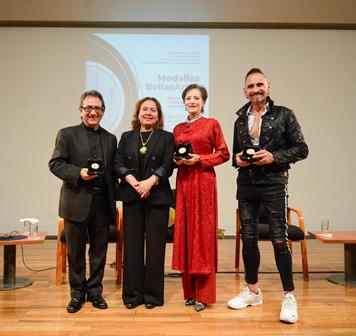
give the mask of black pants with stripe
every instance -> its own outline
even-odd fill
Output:
[[[260,254],[258,246],[258,223],[260,206],[263,205],[269,226],[271,235],[271,239],[274,249],[275,260],[281,279],[284,291],[294,291],[292,268],[292,261],[291,254],[288,243],[287,230],[287,186],[283,184],[269,185],[248,185],[238,184],[237,196],[238,200],[241,226],[241,237],[243,245],[242,252],[246,274],[245,279],[248,284],[256,284],[258,281],[258,271],[260,263]]]

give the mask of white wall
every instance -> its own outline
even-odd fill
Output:
[[[356,206],[356,199],[354,195],[356,184],[353,174],[356,160],[351,152],[356,139],[356,109],[353,97],[356,87],[356,69],[355,65],[356,49],[356,31],[350,31],[236,30],[215,33],[217,43],[215,60],[219,60],[219,65],[212,69],[213,84],[210,88],[212,99],[212,110],[218,112],[231,148],[233,111],[245,102],[242,94],[243,80],[246,70],[254,66],[260,66],[268,75],[272,86],[271,96],[277,104],[286,105],[294,110],[301,125],[310,150],[310,155],[306,160],[296,163],[291,169],[289,189],[290,197],[289,204],[303,210],[307,229],[319,229],[321,217],[330,219],[332,229],[355,229],[354,210]],[[233,180],[235,174],[225,165],[219,169],[220,187],[220,224],[228,228],[229,233],[233,232],[232,201],[230,197],[235,191]]]
[[[245,102],[242,92],[244,74],[253,66],[261,67],[269,77],[272,87],[271,97],[277,104],[286,105],[294,110],[301,124],[310,149],[310,157],[292,167],[289,189],[290,193],[290,204],[303,210],[307,229],[318,229],[321,217],[331,219],[331,227],[337,229],[353,229],[355,201],[353,193],[356,188],[352,173],[355,168],[354,148],[356,118],[354,96],[356,89],[356,66],[356,31],[306,30],[230,30],[203,30],[211,34],[211,77],[209,94],[211,115],[220,121],[227,141],[231,150],[233,125],[236,110]],[[2,123],[0,135],[3,153],[0,175],[0,207],[2,220],[0,232],[21,228],[18,219],[25,216],[38,217],[42,229],[56,235],[57,225],[57,212],[60,181],[49,172],[47,164],[52,152],[56,133],[59,128],[79,123],[79,114],[77,110],[80,95],[85,89],[84,73],[85,35],[94,29],[66,28],[0,28],[1,54],[0,71],[1,113]],[[227,230],[226,234],[235,234],[235,209],[236,173],[229,162],[217,168],[219,192],[219,226]],[[101,29],[102,32],[128,32],[123,29]],[[135,32],[158,32],[154,29],[135,30]],[[203,32],[200,30],[187,30],[187,32]]]

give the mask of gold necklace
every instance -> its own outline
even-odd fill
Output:
[[[142,137],[142,133],[140,130],[140,138],[142,145],[142,146],[139,150],[139,151],[143,156],[146,153],[147,149],[146,145],[149,141],[154,130],[152,130],[147,140],[145,141],[147,142],[144,142]]]

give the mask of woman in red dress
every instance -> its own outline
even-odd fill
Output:
[[[185,302],[186,305],[193,305],[196,311],[204,310],[208,304],[216,303],[217,240],[218,223],[216,175],[213,167],[229,160],[229,152],[221,129],[217,120],[203,117],[202,112],[208,95],[205,88],[196,84],[191,84],[183,91],[182,96],[188,116],[187,121],[177,125],[173,131],[175,143],[190,143],[192,147],[192,152],[187,159],[174,160],[178,166],[176,186],[176,210],[172,268],[182,272],[182,278]]]

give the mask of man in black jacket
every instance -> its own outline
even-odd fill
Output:
[[[113,166],[117,143],[116,137],[99,126],[106,107],[102,95],[97,91],[86,91],[81,97],[79,109],[82,121],[80,125],[69,127],[59,130],[56,140],[55,148],[49,164],[51,172],[63,181],[59,204],[59,216],[64,217],[64,229],[68,249],[69,279],[71,290],[71,300],[66,308],[69,313],[74,313],[80,310],[86,299],[91,302],[93,306],[99,309],[107,309],[107,304],[102,295],[102,284],[108,241],[109,225],[114,224],[116,211],[114,189],[114,171]],[[86,280],[86,269],[85,254],[87,239],[90,245],[89,256],[90,276]]]
[[[282,282],[284,293],[279,320],[289,323],[294,323],[298,321],[297,303],[293,293],[294,289],[292,270],[292,263],[287,234],[287,196],[288,170],[291,164],[308,157],[308,150],[300,126],[293,112],[288,108],[281,106],[276,106],[269,96],[270,84],[261,69],[253,68],[246,74],[244,93],[249,102],[238,111],[234,129],[233,156],[233,166],[238,169],[237,188],[243,248],[242,252],[245,269],[245,279],[248,285],[242,292],[228,302],[229,308],[238,309],[262,304],[262,293],[258,286],[258,270],[260,262],[260,256],[258,245],[257,223],[261,206],[264,208],[270,227],[276,262]]]

